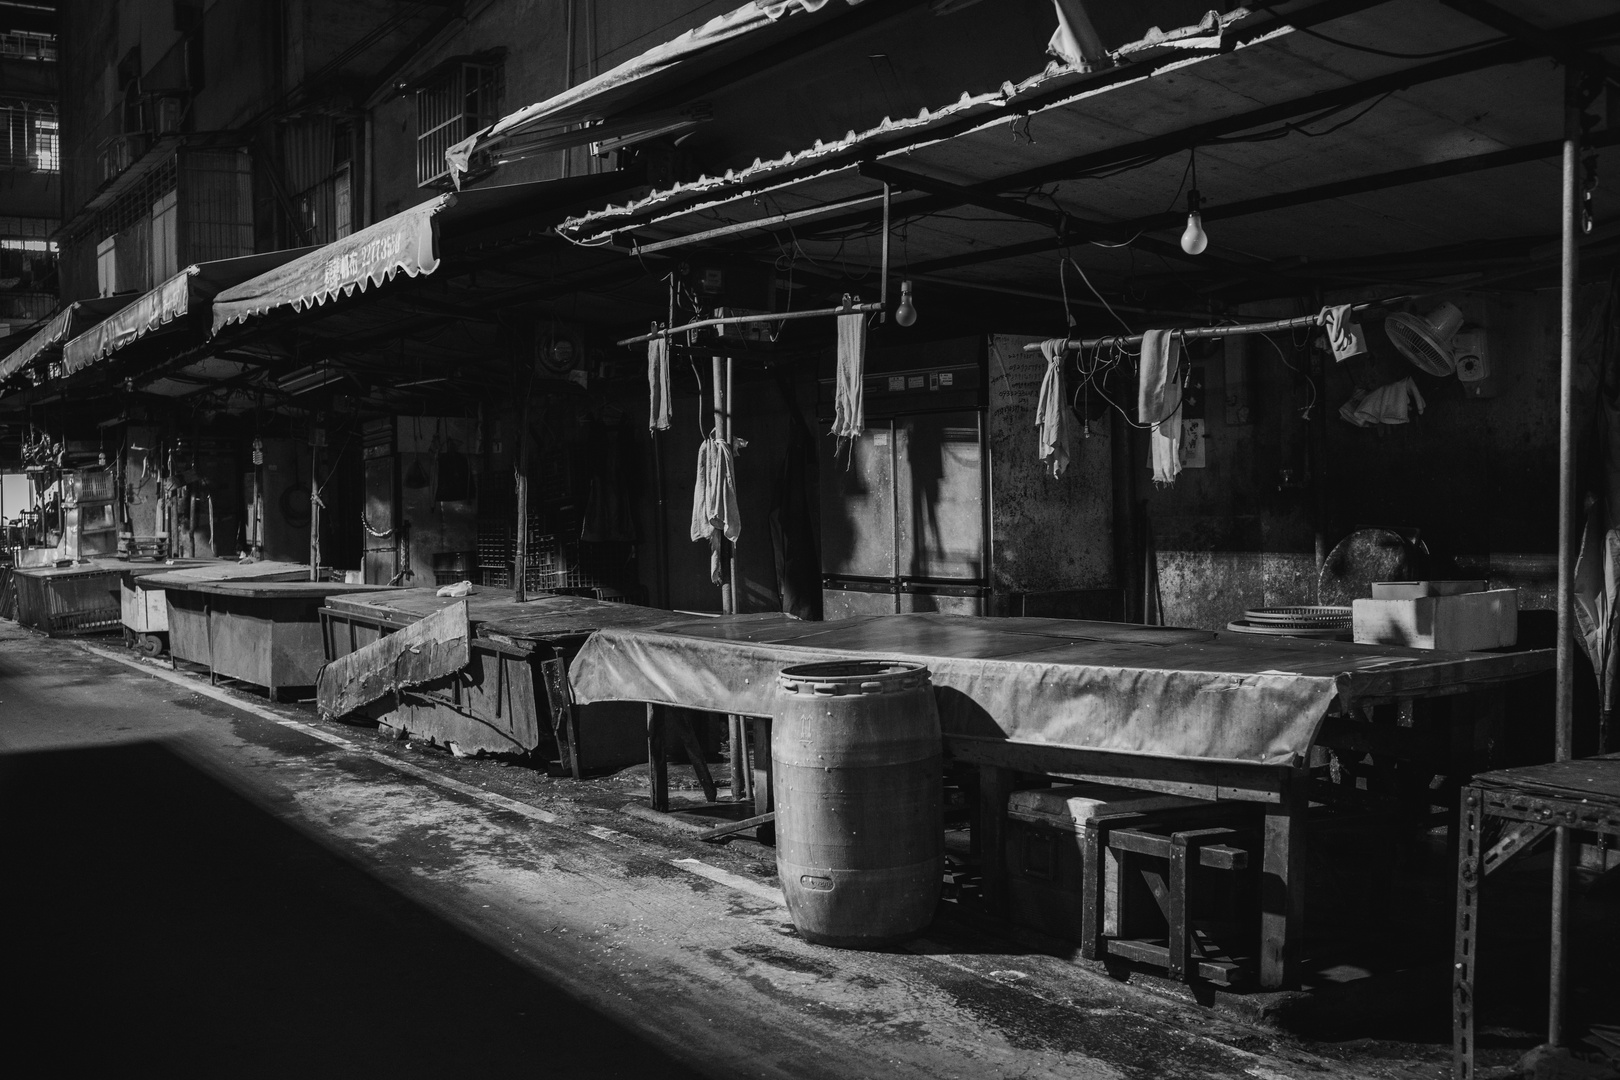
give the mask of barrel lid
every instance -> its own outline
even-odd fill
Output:
[[[822,696],[855,695],[888,693],[929,685],[930,673],[926,666],[912,662],[881,660],[860,660],[856,661],[832,661],[790,666],[779,673],[779,685],[786,693],[807,693]]]

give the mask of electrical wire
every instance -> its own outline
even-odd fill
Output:
[[[1390,51],[1337,39],[1309,28],[1294,26],[1294,30],[1336,46],[1370,54],[1399,59],[1432,59],[1446,57],[1496,44],[1507,39],[1503,38],[1428,52],[1412,53]]]

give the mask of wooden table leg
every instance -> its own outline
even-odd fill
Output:
[[[649,777],[652,809],[666,813],[669,809],[669,793],[665,741],[665,726],[662,706],[647,704],[647,716]]]
[[[1469,1080],[1474,1074],[1474,996],[1478,908],[1478,892],[1485,870],[1481,841],[1483,809],[1479,788],[1467,787],[1461,792],[1459,820],[1459,852],[1456,881],[1456,915],[1453,984],[1453,1032],[1454,1040],[1453,1073],[1456,1080]]]
[[[980,768],[980,800],[978,826],[981,836],[980,841],[982,888],[986,909],[994,915],[1006,915],[1008,907],[1005,872],[1005,818],[1008,801],[1012,793],[1017,773],[1013,770],[983,764]]]
[[[1277,803],[1266,805],[1261,882],[1260,988],[1270,990],[1295,988],[1299,982],[1300,951],[1303,940],[1305,872],[1305,817],[1308,807],[1304,778],[1294,770],[1288,770],[1282,783]]]
[[[754,753],[754,765],[751,780],[755,804],[754,809],[756,815],[775,810],[773,777],[771,765],[771,745],[772,723],[770,717],[752,717],[751,721]]]
[[[673,728],[708,802],[713,803],[717,801],[717,786],[708,767],[703,750],[694,730],[691,716],[683,710],[673,710],[668,724]]]

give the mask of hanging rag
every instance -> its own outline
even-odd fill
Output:
[[[1175,330],[1151,330],[1144,333],[1140,357],[1138,410],[1140,423],[1153,425],[1150,436],[1152,470],[1155,483],[1167,485],[1172,483],[1181,470],[1180,450],[1181,432],[1181,386],[1180,375],[1182,340]]]
[[[650,432],[666,431],[671,427],[670,404],[669,344],[667,337],[656,337],[648,341],[649,427]]]
[[[864,379],[864,362],[867,339],[865,313],[853,312],[837,316],[837,364],[835,390],[835,415],[831,434],[841,442],[861,436],[864,425],[863,383]],[[846,295],[845,302],[851,302]]]
[[[1336,361],[1342,362],[1354,356],[1365,354],[1367,350],[1365,335],[1360,325],[1352,320],[1352,304],[1323,307],[1320,317]]]
[[[1415,404],[1417,411],[1421,416],[1427,404],[1410,376],[1401,380],[1369,391],[1359,390],[1339,409],[1340,418],[1358,427],[1366,427],[1377,424],[1396,425],[1409,423],[1411,406]]]
[[[716,434],[705,439],[699,450],[690,535],[693,541],[709,541],[711,556],[711,582],[716,585],[723,585],[721,553],[722,538],[734,541],[740,536],[740,514],[737,502],[733,454],[730,446]]]
[[[1069,411],[1063,389],[1062,362],[1066,354],[1067,341],[1064,337],[1042,341],[1040,349],[1047,362],[1038,400],[1036,425],[1039,431],[1039,460],[1050,467],[1053,479],[1061,478],[1070,460]]]

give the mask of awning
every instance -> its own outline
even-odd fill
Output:
[[[1353,8],[1331,3],[1244,10],[1114,50],[1117,65],[1090,72],[1048,69],[992,99],[966,98],[938,110],[726,174],[713,174],[563,222],[558,230],[582,243],[705,244],[734,256],[776,258],[788,229],[804,258],[871,266],[880,246],[868,241],[883,213],[874,197],[886,181],[894,192],[891,216],[906,277],[943,284],[1059,294],[1058,264],[1064,257],[1107,291],[1174,290],[1197,274],[1201,292],[1223,300],[1292,294],[1304,279],[1332,289],[1377,282],[1416,290],[1503,280],[1535,270],[1535,255],[1555,256],[1557,178],[1563,74],[1534,42],[1508,36],[1451,8],[1405,0]],[[1607,3],[1595,19],[1549,7],[1538,14],[1538,30],[1616,62],[1620,15]],[[1212,245],[1202,256],[1186,256],[1177,242],[1195,177]],[[1611,170],[1620,133],[1599,128],[1588,143]],[[1221,40],[1220,48],[1172,48],[1180,43]]]
[[[439,265],[435,219],[440,212],[455,204],[455,196],[443,195],[409,209],[326,246],[320,247],[223,291],[214,297],[212,332],[287,305],[298,311],[387,282],[401,271],[410,277],[433,273]]]
[[[758,0],[721,15],[560,94],[513,111],[488,128],[451,147],[445,154],[455,181],[467,171],[472,153],[524,129],[559,127],[597,119],[662,98],[676,88],[752,52],[793,37],[863,2],[859,0]]]
[[[74,302],[58,313],[42,328],[0,361],[0,383],[21,371],[47,350],[59,354],[59,344],[83,333],[88,329],[132,302],[136,298],[132,295],[90,299]]]
[[[68,341],[64,349],[64,369],[67,374],[75,373],[188,315],[202,310],[220,291],[306,253],[312,249],[300,248],[195,264],[137,298],[103,321]]]

